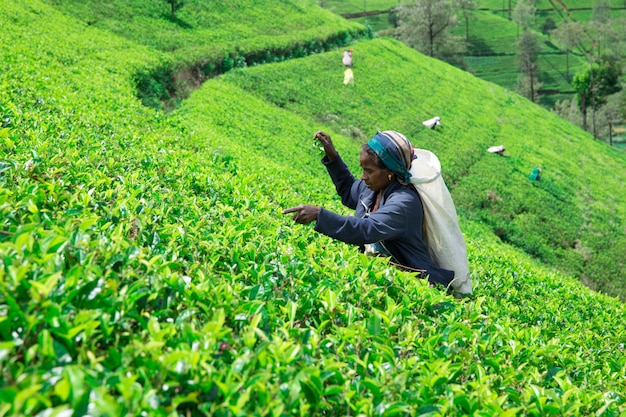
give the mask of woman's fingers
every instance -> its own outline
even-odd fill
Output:
[[[302,209],[302,205],[294,207],[293,207],[282,210],[281,214],[286,214],[290,213],[297,212]]]
[[[295,214],[292,219],[298,223],[305,224],[309,223],[317,219],[317,215],[319,214],[320,208],[316,206],[306,205],[305,204],[294,207],[288,208],[283,210],[282,214],[296,213]]]
[[[332,143],[328,134],[322,131],[317,131],[314,136],[314,139],[316,139],[320,141],[320,143],[324,144],[324,145]]]
[[[288,208],[283,210],[282,213],[283,214],[295,213],[294,217],[293,215],[293,220],[297,222],[299,222],[299,218],[304,207],[303,205],[299,205],[299,206]]]
[[[329,135],[324,132],[320,130],[318,130],[314,135],[314,139],[322,139],[328,137]]]
[[[329,134],[322,131],[317,131],[314,136],[314,140],[318,140],[323,147],[327,157],[332,161],[336,158],[338,154],[335,149]]]

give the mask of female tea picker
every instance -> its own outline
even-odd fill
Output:
[[[418,193],[410,183],[410,169],[413,158],[413,148],[407,138],[395,131],[378,132],[367,144],[363,145],[360,153],[361,179],[357,180],[336,151],[329,135],[319,130],[314,136],[323,146],[325,155],[322,161],[328,172],[344,205],[357,211],[354,216],[343,216],[320,207],[306,204],[282,210],[282,214],[295,213],[293,219],[298,223],[305,224],[316,221],[315,230],[332,238],[351,244],[359,245],[364,251],[391,257],[393,262],[408,270],[418,271],[432,283],[449,287],[455,272],[437,267],[430,258],[422,235],[423,207]]]

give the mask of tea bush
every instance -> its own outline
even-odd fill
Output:
[[[236,68],[301,57],[346,45],[357,39],[372,36],[365,27],[356,23],[347,21],[327,11],[304,2],[282,1],[249,1],[232,4],[228,2],[209,2],[187,1],[173,20],[167,15],[168,11],[164,2],[146,0],[129,2],[115,1],[95,5],[88,1],[62,2],[50,1],[55,7],[93,27],[113,32],[119,36],[164,53],[163,59],[155,66],[147,66],[138,71],[135,77],[139,96],[144,104],[156,108],[171,109],[208,78]]]
[[[598,171],[620,172],[619,163],[608,162],[622,160],[624,155],[590,140],[586,134],[514,94],[485,83],[478,87],[476,79],[463,72],[447,67],[438,73],[432,59],[405,53],[406,47],[395,41],[376,40],[354,45],[355,88],[341,85],[340,53],[329,53],[312,57],[305,62],[290,62],[231,72],[224,77],[225,81],[241,86],[279,106],[309,117],[319,123],[330,123],[337,132],[358,130],[368,137],[378,129],[395,129],[406,134],[416,146],[430,149],[438,154],[444,167],[444,175],[461,210],[468,209],[470,218],[486,222],[505,241],[521,247],[528,253],[571,274],[586,275],[590,268],[597,272],[602,268],[613,271],[623,269],[618,262],[602,262],[603,268],[596,264],[601,257],[582,256],[579,252],[578,240],[585,246],[599,237],[604,241],[608,235],[593,226],[609,219],[598,222],[588,218],[597,212],[590,201],[607,202],[615,213],[622,213],[623,194],[616,186],[607,188]],[[597,273],[596,280],[603,291],[614,291],[624,279]],[[435,131],[424,129],[420,122],[436,114],[442,117],[444,127]],[[493,144],[504,144],[511,152],[510,157],[501,158],[485,151]],[[535,165],[544,169],[543,181],[533,183],[528,180],[528,174]],[[618,248],[626,237],[618,225],[611,234]],[[353,154],[357,154],[362,139],[352,141]],[[525,127],[525,117],[534,118],[530,129]],[[579,182],[581,168],[586,172],[584,185]],[[621,215],[611,216],[616,225],[621,224]],[[446,74],[454,73],[454,83],[448,80]],[[593,156],[607,152],[606,159]],[[601,168],[607,162],[612,168]]]
[[[467,203],[471,195],[520,179],[526,166],[552,157],[545,183],[532,186],[528,199],[551,194],[549,211],[583,217],[578,250],[593,261],[595,248],[622,248],[619,232],[625,202],[619,188],[623,156],[596,145],[585,135],[512,94],[423,57],[393,41],[379,40],[355,44],[356,89],[337,87],[338,51],[281,63],[236,70],[207,82],[170,115],[145,107],[135,96],[134,74],[160,63],[164,54],[74,19],[37,0],[7,1],[2,4],[0,42],[0,152],[0,415],[25,416],[76,415],[480,415],[621,415],[625,414],[624,303],[582,286],[576,279],[555,272],[492,234],[498,212],[490,218]],[[474,297],[455,299],[376,258],[367,257],[279,214],[282,208],[303,202],[318,203],[343,213],[310,138],[318,127],[330,131],[339,150],[355,170],[359,140],[340,133],[361,131],[366,136],[380,125],[412,133],[411,139],[437,150],[458,203],[476,289]],[[514,156],[487,169],[492,156],[477,152],[501,137]],[[418,122],[430,112],[441,112],[447,131],[425,131]],[[419,86],[438,81],[440,95],[424,93]],[[580,177],[579,168],[598,167],[597,178]],[[538,146],[558,132],[556,151]],[[518,184],[510,196],[522,202],[526,188]],[[539,119],[546,124],[530,134],[525,127]],[[556,231],[574,219],[551,220]],[[485,175],[475,182],[474,165]],[[515,227],[537,227],[530,220]],[[308,84],[307,73],[318,83]]]

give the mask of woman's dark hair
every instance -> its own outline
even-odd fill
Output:
[[[361,151],[367,153],[372,159],[375,165],[379,168],[384,169],[388,169],[383,163],[381,159],[372,149],[372,148],[366,143],[361,146]]]

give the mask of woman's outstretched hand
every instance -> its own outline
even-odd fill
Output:
[[[295,213],[293,217],[294,221],[301,224],[307,224],[316,220],[321,209],[320,207],[311,205],[299,205],[299,206],[288,208],[282,211],[282,215],[283,214]]]
[[[327,158],[331,161],[335,159],[339,155],[335,148],[330,137],[330,135],[322,131],[317,131],[314,136],[314,140],[318,140],[323,147]]]

